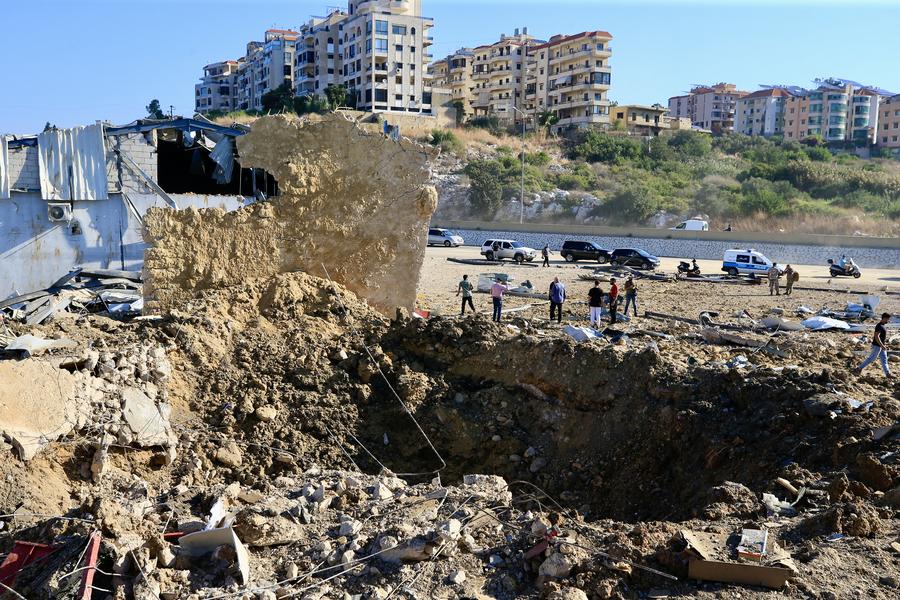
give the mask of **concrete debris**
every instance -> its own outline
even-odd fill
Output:
[[[38,356],[52,350],[69,349],[75,348],[79,345],[72,340],[63,338],[61,339],[46,339],[32,335],[27,334],[18,336],[7,343],[4,349],[7,352],[18,353],[27,358],[33,356]]]

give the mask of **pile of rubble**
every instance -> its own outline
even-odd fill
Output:
[[[12,333],[71,339],[76,347],[50,349],[44,356],[0,362],[0,428],[12,455],[0,467],[0,516],[6,553],[13,543],[50,544],[54,560],[24,564],[0,581],[28,598],[74,594],[75,580],[90,572],[92,598],[141,598],[547,597],[561,599],[718,594],[732,582],[779,587],[796,596],[896,594],[900,497],[900,403],[890,389],[870,382],[861,387],[842,372],[813,364],[792,366],[774,354],[752,371],[720,365],[721,347],[686,345],[680,335],[699,335],[700,326],[679,322],[638,344],[579,343],[518,318],[502,327],[481,316],[463,320],[410,318],[402,309],[392,321],[337,283],[293,272],[207,291],[178,305],[161,318],[121,322],[94,315],[59,314],[42,327],[11,323]],[[762,562],[741,561],[734,538],[765,530]]]

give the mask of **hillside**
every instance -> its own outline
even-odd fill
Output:
[[[541,134],[527,136],[525,180],[526,218],[531,221],[608,225],[668,226],[685,218],[703,214],[713,229],[769,230],[894,236],[900,234],[900,161],[880,158],[862,159],[846,152],[832,151],[819,142],[804,144],[732,134],[718,138],[690,131],[673,132],[648,141],[617,132],[590,131],[569,140]],[[438,130],[421,136],[444,150],[435,175],[440,195],[437,217],[451,219],[518,220],[522,140],[496,129],[492,132],[472,127],[454,130]]]

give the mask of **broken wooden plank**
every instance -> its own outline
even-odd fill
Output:
[[[0,309],[6,308],[14,305],[50,295],[50,292],[45,290],[40,290],[38,291],[31,292],[13,297],[6,300],[0,301]]]

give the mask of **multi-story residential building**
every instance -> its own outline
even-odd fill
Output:
[[[671,97],[669,101],[669,112],[671,116],[690,118],[694,127],[710,130],[714,133],[733,130],[736,107],[736,101],[749,93],[737,90],[735,84],[725,83],[718,83],[710,86],[696,86],[686,95]]]
[[[445,89],[450,96],[452,102],[461,102],[462,110],[465,115],[471,115],[472,111],[470,102],[473,94],[472,63],[474,52],[472,48],[462,48],[445,58],[430,65],[431,85],[433,89]]]
[[[343,85],[351,95],[358,109],[376,112],[396,112],[431,113],[431,88],[426,66],[432,58],[427,49],[434,43],[430,33],[434,20],[421,16],[421,0],[349,0],[347,10],[333,10],[325,17],[314,17],[297,32],[286,30],[269,30],[265,42],[250,42],[244,59],[238,65],[233,91],[236,109],[262,109],[262,96],[284,83],[290,84],[296,95],[323,95],[328,85]]]
[[[850,142],[860,146],[866,146],[876,142],[878,123],[879,106],[883,98],[890,94],[886,91],[847,80],[833,78],[825,80],[818,80],[819,86],[812,90],[805,90],[786,100],[784,112],[784,137],[788,140],[800,141],[811,136],[820,136],[828,143]]]
[[[471,59],[471,95],[469,103],[475,116],[495,115],[505,119],[518,119],[514,109],[523,110],[522,98],[524,94],[529,45],[536,43],[534,38],[528,34],[526,27],[520,32],[517,28],[512,36],[501,34],[500,39],[493,44],[480,46],[473,49]]]
[[[299,34],[293,30],[270,29],[265,32],[264,42],[252,41],[247,44],[245,56],[236,61],[224,61],[207,65],[200,83],[195,86],[195,111],[202,113],[207,113],[214,110],[262,110],[262,95],[286,83],[293,86],[293,69],[295,49]]]
[[[884,99],[879,108],[879,114],[877,127],[877,137],[876,142],[878,146],[892,150],[896,153],[900,154],[900,94]]]
[[[558,118],[553,130],[559,131],[571,128],[581,128],[609,123],[609,105],[608,94],[611,84],[611,68],[609,62],[612,51],[609,44],[613,37],[606,31],[589,31],[568,36],[560,35],[552,36],[548,42],[529,47],[528,71],[525,89],[525,100],[526,110],[535,116],[545,111],[551,112]]]
[[[784,108],[786,99],[791,97],[792,93],[786,88],[780,87],[773,87],[754,92],[736,100],[735,105],[735,112],[734,131],[748,135],[769,137],[783,134],[784,124]]]
[[[229,112],[236,109],[235,84],[239,65],[238,61],[229,60],[208,65],[204,67],[204,75],[200,83],[195,85],[195,111],[205,113],[212,111],[220,111]]]
[[[427,50],[434,43],[429,31],[433,26],[433,19],[421,16],[421,0],[350,0],[347,11],[337,10],[322,18],[315,18],[301,28],[302,42],[296,65],[297,72],[295,94],[300,95],[322,95],[329,85],[343,85],[351,95],[357,108],[374,112],[394,112],[431,113],[431,86],[426,67],[433,56]]]
[[[691,120],[685,117],[669,117],[667,108],[659,104],[649,105],[614,105],[609,108],[610,122],[614,125],[620,124],[630,133],[646,137],[658,136],[661,131],[668,130],[691,129]]]

